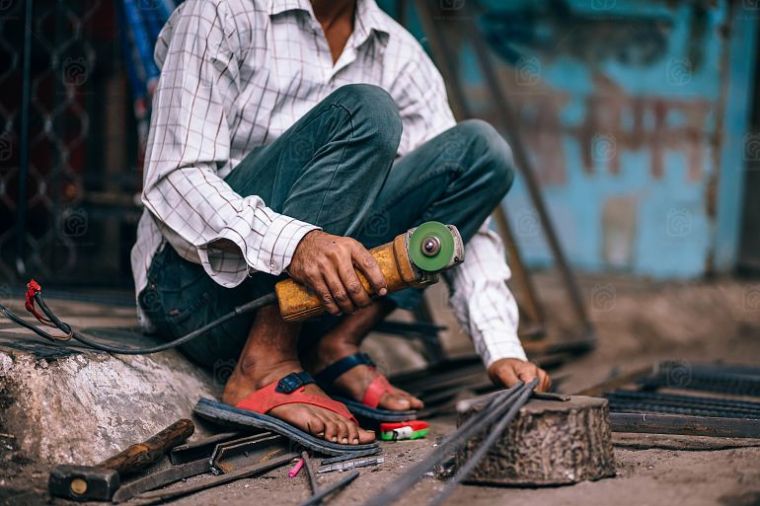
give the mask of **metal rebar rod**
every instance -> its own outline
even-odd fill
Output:
[[[519,411],[529,399],[533,391],[538,384],[538,379],[536,378],[521,388],[516,401],[512,403],[506,415],[493,426],[487,436],[481,443],[477,450],[469,458],[456,473],[453,478],[449,480],[443,489],[430,503],[431,506],[438,506],[444,502],[453,492],[456,488],[482,460],[498,438],[502,436],[505,430],[514,419]]]
[[[515,158],[516,164],[521,170],[528,192],[541,224],[550,250],[559,269],[576,316],[582,324],[587,335],[594,335],[594,331],[579,287],[567,260],[546,207],[540,186],[535,176],[532,164],[522,141],[518,126],[520,121],[502,87],[490,61],[487,48],[473,20],[473,14],[470,10],[464,18],[469,25],[466,30],[469,35],[486,83],[494,95],[495,110],[506,133]]]
[[[359,471],[354,470],[346,476],[325,487],[314,495],[301,504],[301,506],[312,506],[321,503],[323,499],[335,492],[345,487],[359,476]]]
[[[24,276],[26,272],[25,256],[27,215],[27,192],[29,169],[29,156],[30,144],[29,140],[30,118],[31,84],[32,23],[33,11],[33,0],[27,0],[24,21],[24,44],[23,63],[20,138],[19,147],[19,173],[16,224],[16,270],[19,276]]]
[[[459,448],[471,437],[484,430],[510,409],[511,404],[516,401],[524,385],[521,381],[513,387],[493,397],[481,412],[471,417],[453,433],[443,440],[433,452],[403,475],[390,486],[385,488],[383,492],[367,501],[364,506],[384,506],[393,502],[414,485],[428,472],[445,460],[449,453]]]
[[[718,418],[742,418],[756,420],[760,419],[760,415],[756,414],[739,413],[723,410],[714,410],[706,408],[692,408],[677,406],[670,406],[652,403],[629,403],[609,402],[610,411],[620,413],[624,412],[631,413],[659,413],[677,415],[694,416]]]
[[[760,438],[760,424],[755,419],[692,416],[652,413],[613,413],[609,414],[611,429],[615,432],[624,432],[670,434],[722,437],[749,438]]]
[[[648,391],[630,391],[620,390],[604,395],[609,399],[654,402],[677,405],[688,407],[705,407],[712,408],[733,409],[738,411],[755,412],[760,412],[760,402],[753,402],[711,397],[707,397],[684,395],[666,394]]]

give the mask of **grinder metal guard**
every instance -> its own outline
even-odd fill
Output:
[[[464,258],[464,245],[456,226],[442,224],[438,222],[427,222],[398,236],[392,242],[381,245],[370,250],[384,275],[389,293],[412,287],[419,287],[434,283],[438,280],[437,273],[461,263]],[[320,298],[307,288],[290,279],[276,283],[275,289],[282,318],[287,321],[298,321],[317,316],[325,311]],[[357,272],[360,281],[367,293],[372,293],[369,282],[361,273]]]

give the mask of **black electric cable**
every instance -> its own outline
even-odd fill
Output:
[[[177,347],[198,337],[210,330],[236,317],[277,302],[276,294],[274,292],[267,294],[235,308],[234,310],[199,328],[181,337],[156,346],[137,348],[129,348],[114,346],[94,341],[88,336],[74,329],[68,324],[59,319],[47,305],[39,291],[34,296],[34,300],[53,325],[66,335],[65,337],[57,337],[34,325],[28,323],[5,306],[0,303],[0,310],[12,321],[42,337],[57,344],[73,339],[93,349],[112,353],[128,355],[138,355],[154,353]]]

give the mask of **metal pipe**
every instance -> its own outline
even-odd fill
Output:
[[[26,272],[25,258],[27,213],[28,206],[27,197],[27,188],[29,169],[29,139],[30,117],[31,85],[31,69],[33,0],[26,0],[26,6],[24,24],[24,49],[22,79],[22,88],[20,138],[18,198],[17,205],[16,228],[16,271],[19,276],[24,276]]]
[[[502,126],[507,134],[517,166],[521,169],[531,199],[539,217],[547,242],[563,278],[568,294],[577,317],[583,325],[585,333],[590,336],[594,335],[593,326],[586,310],[585,304],[576,280],[569,265],[545,205],[539,184],[534,175],[533,166],[522,142],[518,127],[518,118],[507,96],[503,91],[498,78],[493,70],[486,46],[472,18],[474,14],[468,9],[469,15],[462,17],[469,26],[466,31],[470,36],[481,69],[488,85],[495,96],[494,104]]]

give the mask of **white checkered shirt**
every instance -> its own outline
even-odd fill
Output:
[[[201,264],[209,276],[222,286],[233,287],[243,282],[250,273],[258,271],[278,275],[286,269],[301,238],[316,227],[273,211],[257,196],[242,197],[233,191],[223,180],[252,149],[270,143],[334,90],[349,83],[371,83],[387,90],[399,107],[404,128],[398,154],[402,156],[455,123],[447,101],[443,79],[416,40],[371,0],[358,0],[353,31],[338,61],[333,65],[329,47],[308,0],[187,0],[175,11],[161,33],[154,53],[161,72],[154,98],[142,199],[145,206],[131,258],[137,294],[146,286],[148,268],[157,249],[167,240],[183,258]],[[500,239],[484,225],[466,247],[466,261],[451,273],[453,309],[486,364],[503,357],[526,358],[517,336],[518,314],[516,303],[506,284],[510,274]],[[237,252],[224,252],[209,245],[223,238],[239,247]],[[142,313],[140,319],[147,330],[152,326]]]

